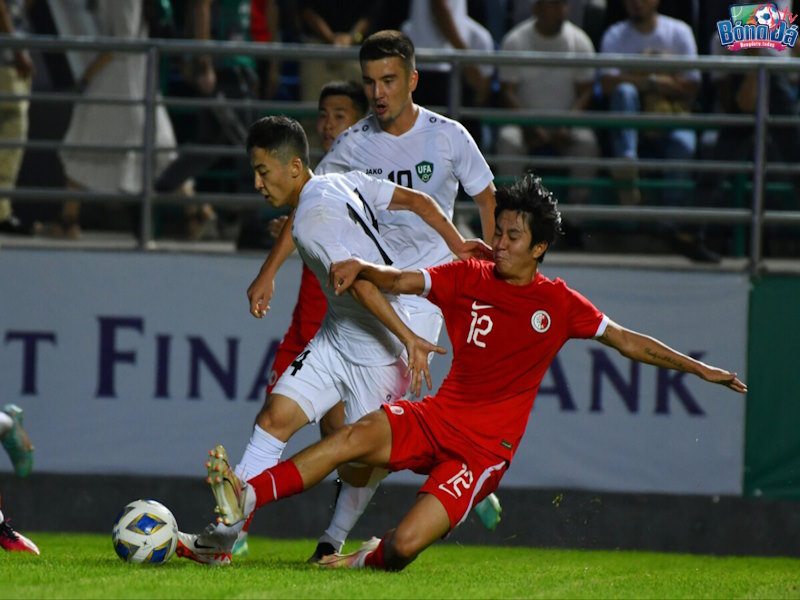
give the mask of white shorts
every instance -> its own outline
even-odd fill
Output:
[[[284,395],[296,402],[306,414],[310,423],[318,422],[329,410],[341,400],[344,404],[346,423],[353,423],[363,416],[378,409],[382,404],[402,397],[409,385],[409,378],[406,374],[407,362],[402,356],[390,365],[372,366],[362,366],[349,361],[323,337],[317,335],[281,376],[273,389],[272,393]]]

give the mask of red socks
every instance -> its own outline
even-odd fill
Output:
[[[381,539],[381,542],[375,550],[367,554],[365,558],[364,565],[367,568],[371,568],[383,570],[386,570],[386,566],[384,558],[384,539]]]
[[[288,460],[277,464],[249,480],[248,483],[253,486],[256,493],[256,509],[270,502],[302,492],[304,487],[300,472],[292,461]]]

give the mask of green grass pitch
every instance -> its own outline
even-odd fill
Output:
[[[718,557],[615,551],[583,551],[437,544],[430,548],[402,573],[367,571],[324,571],[303,563],[316,544],[311,540],[289,541],[250,537],[250,557],[239,559],[230,567],[212,568],[175,558],[159,567],[126,564],[119,560],[112,549],[110,535],[80,534],[49,534],[33,532],[30,536],[42,550],[40,558],[20,553],[0,553],[0,598],[218,598],[229,600],[240,598],[678,598],[800,598],[800,559],[784,558]],[[348,549],[356,548],[358,543],[350,543]]]

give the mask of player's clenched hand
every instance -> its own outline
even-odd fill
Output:
[[[482,240],[478,239],[468,239],[463,242],[461,247],[456,253],[459,259],[464,260],[471,258],[475,258],[487,260],[493,260],[493,252],[491,247]]]
[[[354,282],[363,268],[364,264],[360,259],[355,258],[351,258],[343,261],[336,262],[331,265],[329,275],[328,285],[334,287],[334,293],[338,296],[347,290]]]
[[[444,348],[437,346],[418,336],[414,335],[405,345],[408,353],[408,366],[407,375],[410,375],[410,379],[409,388],[413,396],[417,397],[421,395],[422,381],[424,377],[428,390],[432,390],[432,382],[429,370],[428,356],[432,351],[441,354],[447,353]]]
[[[269,303],[274,293],[274,279],[270,275],[260,272],[247,289],[247,296],[249,300],[250,314],[257,318],[262,318],[270,309]]]

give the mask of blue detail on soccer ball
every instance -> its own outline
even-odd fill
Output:
[[[119,523],[122,518],[132,510],[134,510],[132,506],[128,505],[128,506],[123,507],[114,522],[114,528]]]
[[[125,561],[128,561],[133,554],[138,550],[138,546],[132,545],[122,540],[115,540],[114,547],[117,555]]]
[[[171,540],[160,547],[153,550],[147,558],[146,562],[155,563],[159,563],[163,562],[168,555],[171,547],[172,542]]]
[[[137,519],[125,528],[131,531],[145,535],[151,535],[167,524],[162,520],[149,513],[144,513]]]

